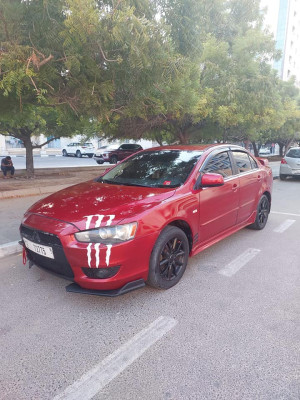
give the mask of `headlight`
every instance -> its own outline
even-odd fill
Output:
[[[75,237],[77,241],[82,242],[94,243],[113,244],[124,242],[133,239],[135,236],[137,228],[137,222],[132,223],[107,227],[85,231],[75,233]]]

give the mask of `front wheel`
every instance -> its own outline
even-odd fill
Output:
[[[118,160],[117,156],[112,156],[110,162],[110,163],[115,164],[119,161]]]
[[[259,201],[257,208],[257,213],[255,221],[253,224],[249,225],[249,228],[257,230],[262,230],[265,226],[267,222],[269,213],[270,211],[270,202],[267,196],[263,194]]]
[[[69,156],[68,155],[66,150],[65,149],[62,151],[62,155],[65,157]]]
[[[149,272],[147,282],[148,285],[160,289],[168,289],[177,284],[183,275],[187,265],[189,253],[189,245],[187,237],[182,230],[174,226],[167,226],[161,233],[154,246],[151,254],[149,266]]]
[[[76,156],[77,158],[81,158],[82,156],[81,152],[78,150],[76,152]]]

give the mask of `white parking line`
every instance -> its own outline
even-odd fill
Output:
[[[221,270],[220,269],[219,274],[229,277],[233,276],[236,273],[244,266],[256,256],[261,250],[257,249],[249,248],[226,266]]]
[[[282,233],[284,232],[297,221],[293,220],[289,220],[289,219],[285,221],[275,229],[273,231],[277,233]]]
[[[283,215],[290,216],[300,217],[300,214],[296,214],[290,213],[281,212],[271,211],[271,214]]]
[[[60,394],[56,396],[53,400],[90,400],[102,389],[138,358],[156,342],[160,339],[176,325],[178,321],[170,317],[165,317],[161,316],[147,327],[141,331],[131,339],[85,374],[78,380],[68,387]]]

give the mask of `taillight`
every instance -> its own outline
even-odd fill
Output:
[[[287,164],[286,160],[283,158],[282,157],[281,164]]]

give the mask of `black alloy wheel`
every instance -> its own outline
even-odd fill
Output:
[[[155,244],[150,258],[149,271],[147,283],[151,286],[161,289],[167,289],[177,284],[183,275],[187,265],[189,253],[189,245],[188,240],[184,232],[180,229],[174,226],[167,226],[160,235]]]
[[[270,210],[270,202],[267,196],[263,195],[260,199],[260,200],[257,207],[257,213],[255,222],[249,226],[251,229],[260,230],[264,228],[267,222]]]

